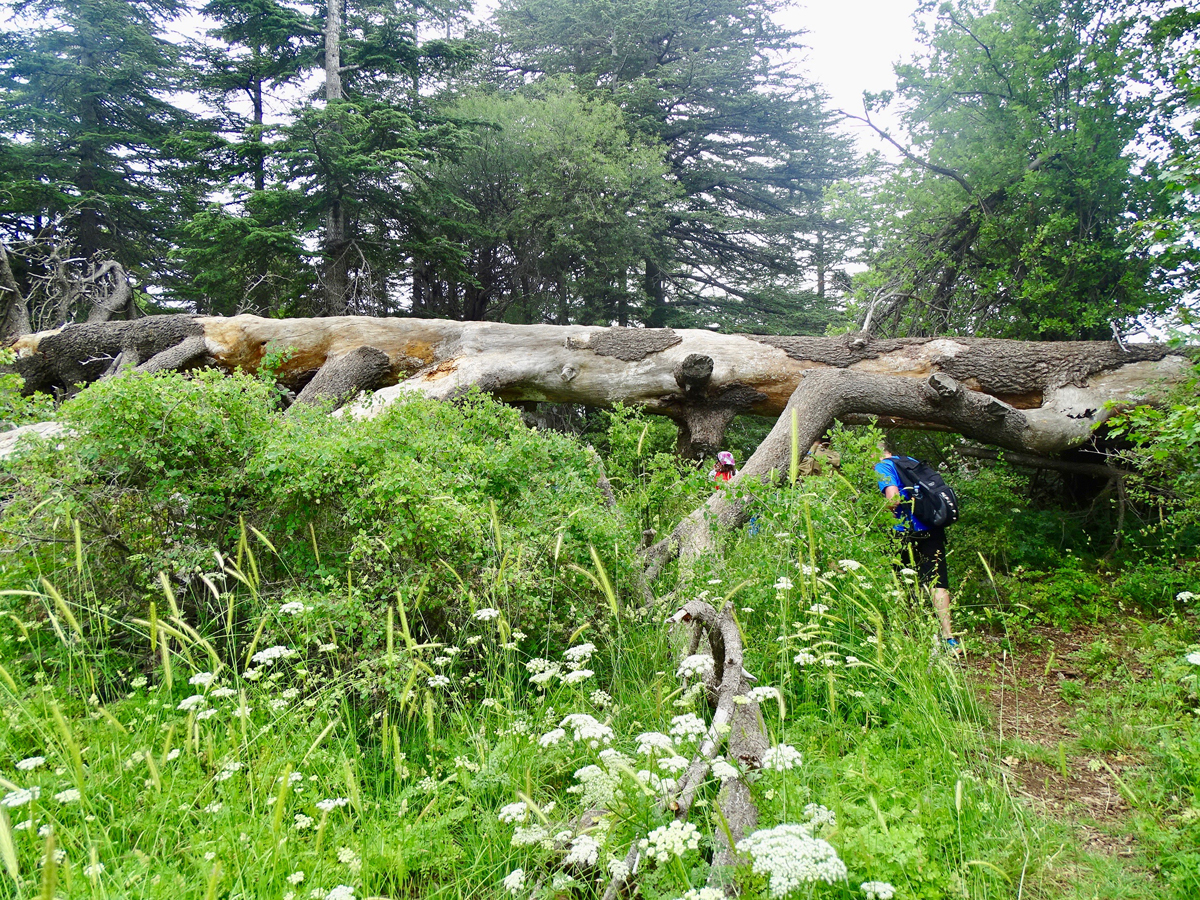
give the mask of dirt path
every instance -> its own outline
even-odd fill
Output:
[[[984,638],[997,644],[992,654],[970,660],[966,666],[980,702],[989,713],[991,731],[1001,748],[1003,768],[1010,774],[1013,790],[1047,815],[1076,827],[1087,849],[1110,856],[1133,856],[1132,836],[1120,834],[1129,815],[1128,788],[1121,774],[1138,761],[1127,754],[1084,751],[1079,747],[1080,734],[1072,720],[1091,681],[1078,660],[1082,649],[1112,636],[1102,627],[1081,627],[1070,633],[1050,628],[1038,628],[1014,651],[1000,649],[1002,638]]]

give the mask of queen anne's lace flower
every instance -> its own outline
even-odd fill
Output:
[[[81,796],[80,791],[75,788],[69,788],[56,794],[54,799],[60,803],[67,803],[80,801]]]
[[[1194,665],[1200,665],[1200,650],[1189,654],[1185,657],[1187,662]]]
[[[777,700],[780,696],[779,690],[775,687],[771,686],[757,686],[750,689],[746,695],[751,702],[762,703],[768,700]]]
[[[786,591],[792,589],[793,585],[791,579],[785,576],[781,576],[774,584],[774,589],[777,591]]]
[[[725,900],[726,895],[723,890],[707,887],[692,889],[685,892],[679,900]]]
[[[590,765],[577,770],[574,774],[579,784],[568,788],[568,792],[582,794],[581,804],[584,809],[602,809],[611,807],[618,792],[619,780],[616,776],[596,765]]]
[[[508,824],[524,824],[528,818],[528,805],[523,801],[517,801],[504,806],[499,810],[497,815],[500,822]]]
[[[39,767],[45,763],[45,758],[42,756],[33,756],[21,760],[16,763],[16,768],[21,771],[30,771]]]
[[[522,868],[517,868],[504,878],[503,883],[503,887],[510,893],[515,895],[523,889],[525,878],[525,874]]]
[[[0,805],[10,809],[20,807],[32,802],[40,797],[40,787],[34,786],[29,788],[10,791],[2,798],[0,798]]]
[[[801,666],[813,664],[817,662],[817,657],[807,650],[801,650],[794,658],[794,663]]]
[[[560,728],[555,728],[541,736],[538,741],[540,747],[546,748],[556,745],[566,737],[566,733],[564,729]]]
[[[576,669],[561,676],[561,681],[565,684],[575,684],[586,680],[594,675],[594,671],[589,669]]]
[[[700,738],[707,733],[708,727],[702,719],[692,713],[687,713],[673,717],[669,732],[677,745]]]
[[[674,743],[670,736],[657,732],[646,732],[638,735],[636,741],[638,755],[653,755],[657,753],[663,753],[674,754]]]
[[[186,698],[179,703],[175,709],[186,712],[202,706],[206,703],[205,697],[199,693]]]
[[[496,619],[501,615],[500,611],[494,608],[486,607],[478,610],[474,613],[473,618],[478,621],[488,621]]]
[[[278,659],[287,659],[296,655],[297,651],[286,646],[276,645],[258,652],[251,657],[251,661],[257,665],[268,666]]]
[[[527,827],[518,826],[514,829],[514,833],[510,843],[514,847],[535,846],[549,840],[551,836],[549,830],[541,825],[535,824]]]
[[[325,900],[355,900],[354,890],[353,887],[345,885],[338,885],[325,894]]]
[[[832,826],[836,826],[836,816],[835,812],[822,805],[815,803],[809,803],[804,808],[802,812],[807,821],[807,826],[812,827],[827,825]]]
[[[428,678],[427,681],[428,686],[436,689],[446,687],[450,684],[450,679],[446,675],[438,674]]]
[[[842,568],[853,571],[862,568],[862,563],[852,559],[839,560],[839,564]]]
[[[836,851],[828,842],[812,837],[805,826],[794,824],[782,824],[772,828],[757,831],[737,843],[737,850],[752,857],[752,871],[768,877],[769,894],[775,898],[783,898],[804,884],[822,881],[830,884],[845,880],[847,873],[846,866],[837,855]]]
[[[827,605],[822,603],[814,603],[809,608],[809,612],[817,615],[821,615],[827,612],[831,608]]]
[[[600,844],[592,835],[583,834],[577,837],[571,842],[569,851],[564,860],[564,864],[569,865],[573,864],[587,866],[594,866],[599,858]]]
[[[206,687],[214,681],[215,677],[214,673],[210,672],[197,672],[189,678],[189,685]]]
[[[580,666],[587,662],[596,651],[595,645],[591,643],[586,643],[574,646],[566,650],[563,655],[564,660],[571,664],[573,668]]]
[[[862,883],[860,887],[866,896],[867,900],[890,900],[894,897],[895,891],[894,886],[887,882],[872,881]]]
[[[1190,591],[1183,591],[1176,594],[1176,602],[1184,603],[1189,602],[1194,599],[1196,595]]]
[[[675,820],[650,832],[648,836],[640,841],[639,846],[650,860],[667,861],[673,856],[683,856],[686,852],[699,848],[699,831],[694,823]]]
[[[601,744],[608,744],[613,740],[614,734],[611,728],[599,722],[592,716],[582,713],[576,713],[566,716],[559,724],[573,731],[573,740],[585,743],[592,749],[598,749]]]
[[[740,770],[723,757],[717,757],[712,762],[711,767],[712,775],[723,782],[740,777]]]
[[[794,747],[784,744],[780,744],[770,748],[764,752],[762,759],[763,768],[781,772],[789,770],[801,764],[802,756]]]
[[[697,678],[706,679],[712,676],[715,671],[715,663],[712,656],[708,654],[694,654],[687,657],[681,662],[676,674],[681,679]]]
[[[348,798],[326,798],[321,800],[316,803],[316,808],[323,812],[329,812],[336,808],[348,806],[349,802]]]
[[[608,692],[598,689],[591,692],[589,699],[594,705],[601,709],[605,709],[612,704],[613,700],[612,696]]]
[[[621,859],[613,858],[608,861],[607,867],[610,875],[613,880],[617,882],[623,881],[629,876],[630,872],[629,866]]]

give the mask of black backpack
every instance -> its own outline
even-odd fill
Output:
[[[904,486],[910,489],[911,499],[900,504],[917,520],[928,528],[939,528],[955,523],[959,517],[959,505],[957,496],[937,471],[927,464],[911,457],[893,456],[892,460]]]

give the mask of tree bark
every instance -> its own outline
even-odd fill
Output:
[[[874,340],[857,335],[838,337],[788,337],[716,334],[708,331],[507,324],[416,319],[353,317],[271,319],[242,315],[229,318],[180,315],[81,325],[25,336],[13,343],[28,390],[69,389],[101,378],[121,351],[132,350],[143,361],[192,337],[202,338],[207,353],[186,362],[256,372],[266,354],[291,350],[278,374],[281,381],[299,389],[325,364],[367,346],[388,356],[382,391],[350,408],[355,416],[369,416],[406,393],[450,400],[475,386],[510,402],[548,401],[606,407],[619,402],[672,418],[693,433],[708,427],[703,450],[719,447],[723,420],[741,412],[773,417],[799,402],[817,403],[805,417],[804,448],[833,417],[866,414],[894,417],[898,424],[949,428],[1006,449],[1052,456],[1084,442],[1115,406],[1151,401],[1187,375],[1191,364],[1187,356],[1158,344],[1131,345],[1124,352],[1113,342],[1041,343],[952,337]],[[763,444],[774,447],[769,468],[785,462],[790,435]]]

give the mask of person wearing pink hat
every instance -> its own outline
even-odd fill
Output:
[[[717,455],[717,463],[714,469],[710,471],[709,477],[717,482],[727,482],[731,480],[736,476],[737,472],[736,464],[734,456],[730,451],[720,451]]]

